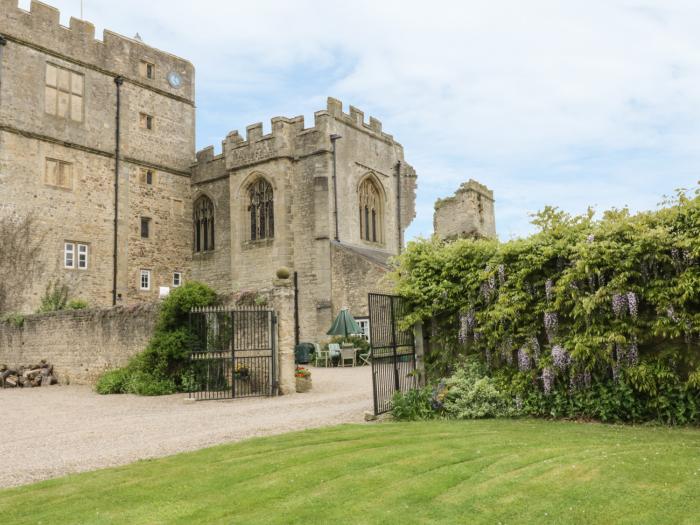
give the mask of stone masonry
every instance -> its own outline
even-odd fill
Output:
[[[58,10],[33,0],[29,13],[17,7],[17,0],[0,0],[0,50],[0,213],[34,217],[37,227],[35,233],[43,244],[38,264],[43,270],[23,297],[17,297],[13,309],[26,312],[35,310],[49,281],[59,280],[69,285],[71,297],[87,300],[92,307],[112,305],[115,201],[116,77],[122,77],[118,216],[117,291],[121,304],[156,300],[161,286],[172,286],[174,271],[188,277],[191,239],[190,167],[194,154],[194,68],[189,62],[106,30],[101,41],[95,40],[94,27],[88,22],[71,18],[70,27],[60,26]],[[149,290],[141,290],[141,269],[150,271]],[[78,267],[77,245],[86,246],[85,263]],[[165,77],[172,72],[178,74],[181,84],[174,88]],[[74,247],[72,267],[66,263],[66,242]],[[141,237],[142,217],[149,221],[149,237]],[[151,130],[146,127],[141,114],[151,116]],[[63,166],[59,179],[54,170],[57,165]]]
[[[459,238],[496,238],[494,203],[493,192],[478,182],[471,179],[467,182],[462,184],[453,196],[439,200],[435,203],[434,224],[434,232],[438,237],[448,240]]]

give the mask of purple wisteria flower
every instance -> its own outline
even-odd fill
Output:
[[[497,270],[498,270],[498,274],[499,284],[502,285],[505,283],[506,276],[505,271],[505,267],[503,264],[499,264]]]
[[[545,283],[545,292],[546,298],[548,302],[551,302],[553,297],[553,292],[554,284],[552,280],[548,279]]]
[[[466,344],[469,335],[469,331],[467,321],[466,314],[462,313],[464,314],[460,314],[459,323],[458,339],[460,344]]]
[[[619,362],[615,362],[612,367],[613,381],[618,382],[620,374],[620,367]]]
[[[616,317],[621,317],[625,312],[627,308],[627,296],[619,293],[615,293],[612,297],[612,310]]]
[[[551,343],[555,336],[558,328],[558,317],[557,313],[553,312],[545,312],[544,317],[544,321],[545,331],[547,335],[549,342]]]
[[[486,364],[488,369],[491,369],[492,365],[492,357],[490,349],[487,347],[485,350],[485,358]]]
[[[500,350],[501,359],[505,361],[509,366],[513,366],[513,349],[512,340],[509,338],[502,342]]]
[[[518,351],[518,367],[520,371],[524,372],[530,370],[531,366],[531,359],[525,348],[526,347],[521,347]]]
[[[636,319],[638,315],[638,298],[635,292],[628,291],[627,294],[627,303],[630,315],[634,319]]]
[[[591,233],[587,237],[587,243],[591,244],[592,243],[595,241],[595,235]]]
[[[553,386],[555,377],[553,372],[551,368],[547,367],[542,370],[542,379],[544,392],[547,396],[551,393]]]
[[[558,345],[554,345],[552,349],[552,357],[553,365],[557,368],[564,371],[571,362],[571,358],[569,354],[562,346]]]
[[[477,343],[481,340],[482,336],[482,333],[477,331],[476,330],[473,334],[473,339],[475,343]]]

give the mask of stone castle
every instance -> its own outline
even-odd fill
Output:
[[[392,288],[385,278],[390,257],[400,253],[406,229],[415,216],[416,172],[405,160],[402,146],[383,130],[380,121],[351,106],[346,114],[340,102],[329,97],[327,107],[314,115],[313,126],[306,128],[303,117],[271,119],[271,132],[263,136],[261,123],[248,126],[244,137],[234,130],[223,141],[220,155],[211,147],[195,153],[194,67],[190,62],[106,30],[98,42],[92,23],[72,18],[68,28],[60,26],[58,10],[33,0],[29,12],[19,9],[16,0],[0,0],[0,214],[32,218],[41,249],[36,261],[41,271],[24,293],[11,298],[10,310],[35,311],[49,281],[64,282],[72,296],[86,300],[92,307],[152,301],[188,280],[200,280],[223,294],[268,288],[280,267],[291,269],[298,295],[298,332],[301,340],[319,341],[341,307],[349,307],[358,318],[367,316],[367,292]],[[495,235],[492,192],[471,180],[452,197],[437,201],[434,232],[444,238]]]

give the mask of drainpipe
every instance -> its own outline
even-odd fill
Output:
[[[397,224],[398,246],[398,254],[400,255],[402,252],[402,244],[401,215],[401,178],[400,180],[401,172],[401,161],[398,161],[396,165],[396,183],[397,199],[396,197],[397,205]]]
[[[334,205],[335,240],[335,241],[339,241],[338,207],[337,190],[336,175],[337,171],[336,160],[336,141],[342,137],[336,134],[332,134],[330,138],[332,145],[333,167],[333,183]]]
[[[295,333],[295,347],[299,344],[300,340],[299,312],[298,293],[298,272],[295,271],[293,276],[294,292],[294,311]]]
[[[116,110],[115,121],[116,125],[115,138],[115,168],[114,191],[114,217],[113,240],[113,279],[112,302],[114,307],[117,303],[117,286],[118,264],[118,215],[119,193],[119,174],[120,152],[120,120],[121,98],[121,87],[124,80],[122,76],[117,76],[114,80],[116,87]]]
[[[0,97],[1,99],[2,89],[1,91],[2,85],[2,73],[3,53],[4,47],[7,43],[7,41],[1,34],[0,36]]]

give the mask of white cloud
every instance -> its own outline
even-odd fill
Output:
[[[131,36],[138,31],[148,43],[190,59],[197,68],[200,141],[218,143],[228,130],[279,114],[311,116],[331,94],[380,118],[386,130],[404,144],[408,160],[419,170],[419,217],[410,232],[430,234],[433,198],[454,191],[466,178],[478,178],[496,191],[498,229],[502,238],[529,231],[527,212],[552,203],[572,212],[583,212],[589,203],[602,207],[629,205],[634,209],[651,207],[676,187],[693,185],[698,179],[700,118],[700,4],[694,1],[590,0],[585,2],[531,1],[410,2],[361,0],[352,2],[314,1],[199,2],[85,0],[85,16],[97,24]],[[55,0],[66,24],[68,14],[78,14],[78,0]]]

